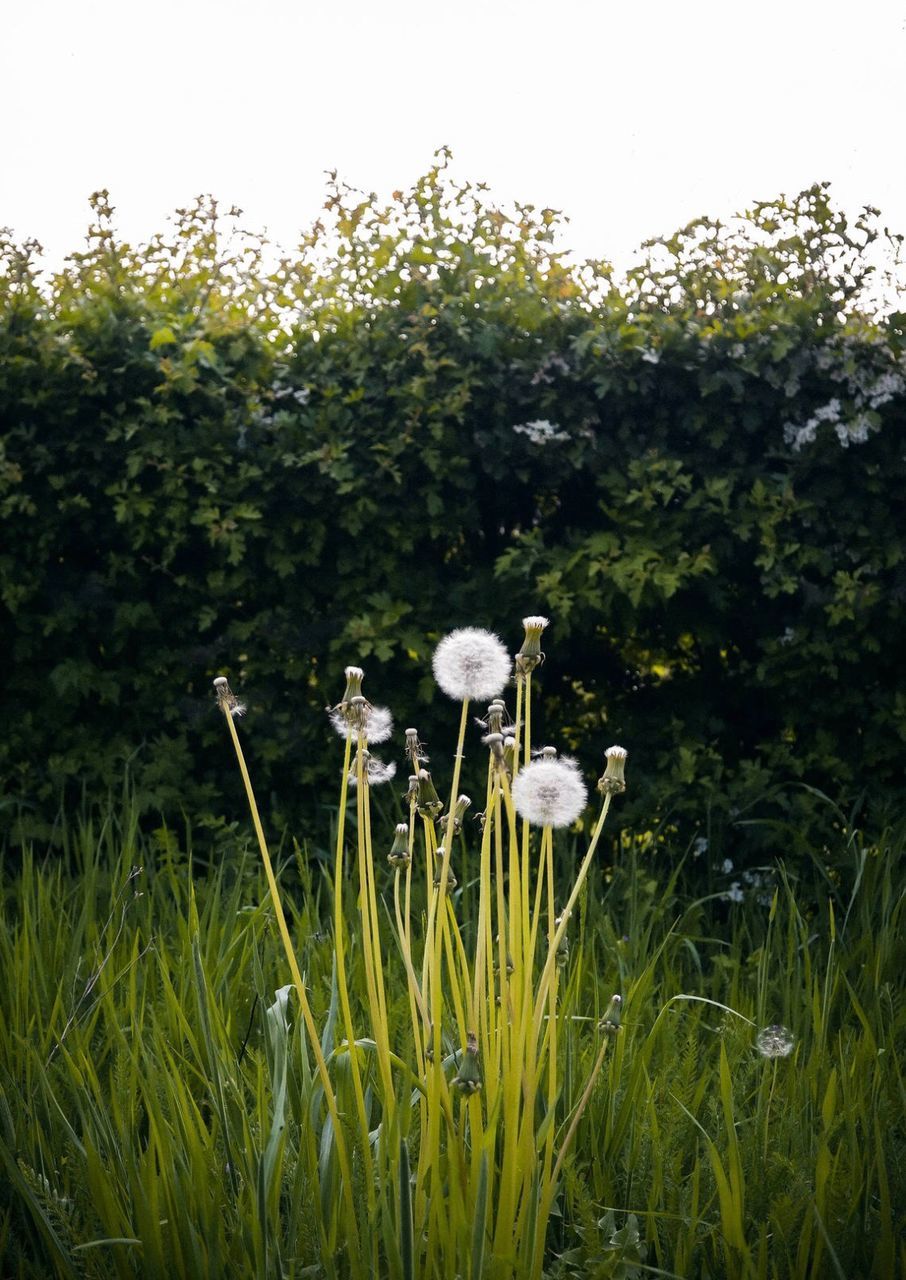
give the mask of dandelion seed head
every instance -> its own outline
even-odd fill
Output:
[[[498,637],[485,629],[469,627],[455,630],[441,640],[433,656],[433,671],[438,684],[444,693],[456,700],[488,700],[500,694],[509,679],[512,664],[510,656]]]
[[[795,1039],[789,1029],[779,1024],[774,1024],[761,1030],[756,1037],[755,1046],[759,1054],[765,1058],[774,1059],[789,1056],[794,1047]]]
[[[363,722],[361,731],[369,743],[376,744],[386,741],[391,735],[393,728],[392,714],[388,708],[380,706],[372,706],[366,702],[360,714]],[[359,728],[356,722],[351,723],[347,712],[339,707],[329,709],[329,719],[336,733],[342,738],[347,738],[354,742],[358,740]],[[359,717],[352,717],[354,721]]]
[[[370,753],[365,753],[364,770],[365,779],[368,786],[373,787],[392,781],[396,773],[396,763],[385,763],[370,755]],[[358,783],[358,768],[355,767],[349,771],[348,779],[350,787],[356,787]]]
[[[519,772],[512,787],[513,801],[518,813],[532,825],[560,828],[572,825],[586,806],[587,792],[576,762],[568,758],[555,759],[537,758]]]

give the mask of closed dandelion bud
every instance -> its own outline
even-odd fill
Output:
[[[444,865],[446,857],[446,849],[441,845],[436,848],[437,869],[433,883],[435,889],[440,889],[444,881]],[[446,889],[449,894],[457,887],[458,882],[452,870],[452,867],[447,862],[446,869]]]
[[[581,815],[587,800],[586,788],[576,763],[568,758],[556,759],[541,758],[533,761],[520,771],[513,784],[512,795],[516,811],[532,825],[558,828],[570,826]]]
[[[226,677],[220,676],[214,679],[213,683],[220,710],[234,718],[242,717],[246,710],[245,704],[241,703],[231,691]]]
[[[541,648],[541,637],[544,630],[549,624],[549,619],[538,616],[530,616],[522,620],[525,631],[525,637],[522,645],[516,657],[516,669],[518,674],[524,675],[529,673],[539,666],[544,660],[544,654]]]
[[[628,753],[625,749],[619,746],[612,746],[606,750],[606,771],[598,781],[597,788],[601,793],[613,795],[623,793],[627,787],[624,776],[625,766]]]
[[[408,823],[401,823],[396,825],[394,838],[388,858],[388,862],[395,868],[402,868],[408,866],[410,859],[408,844]]]
[[[362,696],[362,682],[364,678],[364,670],[355,666],[347,666],[344,671],[347,684],[340,706],[344,706],[350,704],[354,698]]]
[[[616,994],[611,997],[611,999],[607,1009],[598,1024],[598,1030],[615,1036],[621,1028],[621,1015],[622,997]]]
[[[471,799],[466,795],[460,795],[456,803],[453,814],[453,829],[456,834],[461,831],[465,813],[472,803]]]
[[[403,794],[403,799],[410,804],[417,799],[418,791],[418,779],[417,775],[410,775],[408,788],[407,792]]]
[[[461,1055],[458,1072],[451,1082],[451,1086],[468,1095],[473,1095],[482,1089],[482,1079],[478,1059],[478,1047],[477,1038],[474,1032],[469,1032],[467,1036],[467,1043],[464,1051]]]
[[[418,771],[417,780],[417,808],[420,816],[435,819],[443,811],[443,804],[438,796],[429,772],[423,769]]]
[[[506,957],[505,966],[507,975],[511,975],[514,971],[515,967],[513,960],[509,952]],[[495,957],[493,969],[495,975],[499,975],[500,971],[500,966],[499,957]]]
[[[569,963],[570,946],[568,936],[565,932],[557,946],[556,957],[556,963],[558,967],[563,968]],[[561,918],[555,919],[555,928],[560,926]]]
[[[433,655],[433,671],[438,684],[444,693],[457,700],[481,701],[496,697],[508,682],[511,669],[511,658],[499,638],[489,631],[479,628],[462,628],[454,631],[442,639]]]

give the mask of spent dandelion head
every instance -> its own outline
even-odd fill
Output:
[[[553,759],[541,758],[533,761],[519,772],[512,786],[513,802],[518,813],[532,825],[560,828],[572,825],[586,806],[587,792],[576,762],[567,758]]]
[[[784,1026],[780,1024],[774,1024],[760,1030],[755,1040],[755,1048],[762,1057],[773,1059],[789,1056],[794,1048],[795,1040],[791,1032]]]
[[[411,761],[413,768],[417,770],[428,763],[429,759],[424,745],[419,739],[417,728],[410,727],[405,730],[405,752]]]
[[[212,681],[220,710],[234,718],[238,718],[245,714],[247,708],[245,704],[238,700],[231,690],[226,677],[220,676]]]
[[[482,701],[493,698],[501,693],[509,678],[512,664],[510,656],[498,637],[485,629],[470,627],[455,630],[441,640],[433,655],[433,671],[438,684],[444,693],[456,700]]]

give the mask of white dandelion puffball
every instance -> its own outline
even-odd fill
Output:
[[[485,701],[498,696],[504,688],[510,676],[512,660],[500,639],[488,630],[470,627],[455,630],[441,640],[433,656],[433,671],[438,684],[444,693],[453,699]]]
[[[366,706],[364,726],[362,732],[369,743],[376,744],[384,742],[391,736],[393,728],[392,714],[388,708],[380,706]],[[331,724],[337,734],[342,738],[348,738],[355,743],[358,739],[359,730],[357,725],[350,724],[344,712],[339,708],[333,708],[329,714]]]
[[[773,1059],[789,1056],[794,1047],[795,1041],[793,1035],[786,1027],[778,1024],[761,1029],[756,1037],[755,1046],[759,1054],[766,1058]]]
[[[518,773],[512,788],[513,802],[518,813],[532,825],[557,828],[571,826],[583,811],[587,800],[587,792],[576,762],[566,759],[542,759],[531,762]]]

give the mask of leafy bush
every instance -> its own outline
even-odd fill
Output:
[[[117,240],[103,192],[86,250],[42,286],[36,247],[3,241],[0,281],[0,584],[5,722],[0,750],[4,792],[25,829],[45,834],[66,791],[105,792],[129,769],[144,810],[217,815],[223,747],[209,694],[211,676],[224,670],[256,712],[254,773],[275,814],[301,830],[333,774],[322,753],[320,716],[348,661],[367,666],[370,690],[430,742],[435,714],[424,661],[439,633],[464,622],[511,630],[521,614],[542,612],[554,618],[557,655],[541,670],[543,732],[570,745],[645,742],[645,764],[622,818],[633,823],[656,811],[728,848],[775,848],[777,828],[742,824],[799,818],[815,787],[848,804],[867,796],[877,825],[901,799],[906,700],[898,656],[903,649],[906,531],[893,517],[905,482],[903,314],[872,321],[863,304],[882,234],[873,211],[848,224],[821,187],[759,207],[731,224],[703,221],[647,246],[641,263],[620,283],[604,262],[570,268],[553,247],[559,219],[551,210],[496,210],[479,187],[449,181],[442,158],[421,181],[386,205],[332,182],[324,216],[292,257],[266,267],[266,247],[206,200],[178,214],[173,233],[137,250]]]

